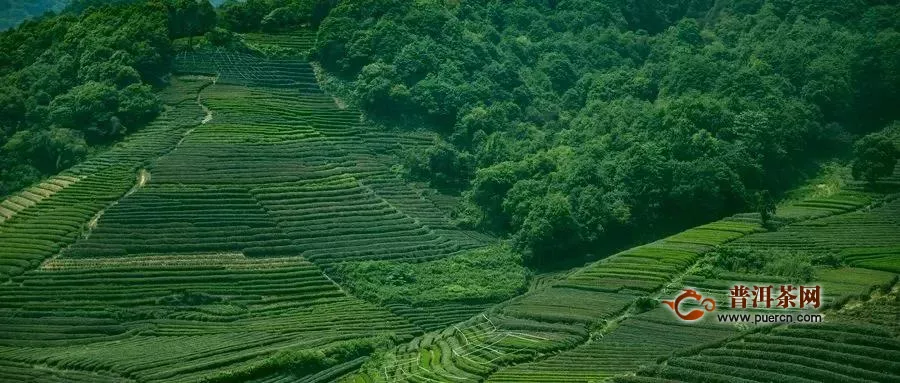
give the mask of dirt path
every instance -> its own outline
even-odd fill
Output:
[[[135,184],[125,194],[102,209],[95,214],[88,223],[86,228],[82,233],[82,238],[87,239],[90,235],[93,229],[95,229],[102,215],[110,208],[118,204],[122,200],[131,195],[146,184],[146,183],[150,178],[150,173],[145,169],[140,169],[137,174]],[[50,259],[57,257],[55,256]]]
[[[145,169],[140,169],[137,174],[136,181],[132,188],[127,191],[124,195],[103,209],[97,212],[87,225],[87,230],[83,233],[82,237],[87,238],[92,230],[96,227],[99,220],[106,210],[118,204],[123,199],[129,196],[145,185],[150,179],[150,172]]]
[[[148,170],[142,168],[137,172],[134,185],[125,193],[120,197],[109,204],[97,212],[87,223],[82,230],[81,235],[81,239],[87,239],[95,228],[96,228],[101,218],[106,211],[116,205],[121,201],[134,193],[141,188],[145,186],[150,179],[151,175]],[[43,268],[48,264],[55,260],[63,253],[78,241],[76,241],[63,248],[55,254],[42,262],[39,268]]]
[[[201,102],[200,96],[199,92],[197,98],[197,103],[201,108],[204,111],[205,115],[201,122],[201,125],[205,125],[213,119],[213,115],[211,110],[205,105]]]
[[[217,78],[212,78],[210,83],[200,88],[197,93],[196,101],[197,105],[201,108],[204,113],[204,116],[200,123],[201,126],[206,124],[213,120],[213,114],[212,110],[207,107],[202,101],[201,95],[204,89],[208,87],[216,84],[217,79]],[[182,137],[170,151],[165,154],[167,154],[174,150],[183,143],[186,138],[196,130],[196,127],[193,127],[184,132]]]
[[[126,198],[145,185],[150,180],[151,174],[147,169],[139,169],[134,186],[121,197],[96,213],[88,223],[87,228],[82,234],[83,239],[87,239],[92,231],[97,225],[100,219],[106,210],[118,204],[122,199]],[[201,95],[203,90],[216,83],[216,78],[213,78],[211,83],[201,88],[197,93],[196,102],[200,106],[204,113],[204,117],[201,121],[200,125],[205,125],[213,119],[213,113],[207,106],[202,103]],[[172,149],[173,150],[179,146],[197,127],[186,130],[184,135]],[[50,259],[57,258],[55,256]]]
[[[112,202],[95,213],[93,217],[86,223],[82,230],[80,240],[87,239],[98,225],[100,220],[106,211],[134,193],[147,184],[151,178],[151,174],[149,170],[145,168],[141,168],[137,172],[134,185],[119,198]],[[201,95],[203,90],[216,83],[216,78],[212,78],[210,83],[200,88],[197,93],[196,101],[203,111],[204,116],[199,125],[205,125],[213,119],[213,113],[207,106],[202,103]],[[177,148],[196,128],[196,126],[185,131],[180,140],[167,151],[156,158],[157,159],[166,155]],[[38,268],[42,268],[46,265],[55,260],[64,252],[76,242],[73,242],[52,256],[44,260]]]
[[[331,277],[326,274],[324,270],[322,270],[322,275],[329,281],[333,284],[344,294],[349,296],[350,294],[344,290],[343,289],[341,285],[334,281]]]

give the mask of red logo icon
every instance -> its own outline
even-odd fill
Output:
[[[670,307],[679,318],[686,321],[694,321],[700,319],[707,312],[715,311],[716,303],[712,298],[705,298],[699,294],[696,290],[690,289],[685,289],[682,293],[673,300],[662,301],[662,303]],[[702,305],[704,309],[695,309],[683,314],[680,310],[680,304],[687,299],[691,299],[696,301]]]

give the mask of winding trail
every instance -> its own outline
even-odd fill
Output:
[[[121,201],[130,196],[143,187],[151,180],[151,174],[149,170],[145,168],[140,168],[137,172],[134,185],[121,196],[98,211],[94,215],[84,226],[80,236],[80,240],[88,239],[93,231],[98,225],[100,220],[107,210],[115,206]],[[211,82],[200,88],[197,93],[196,102],[204,112],[204,116],[198,125],[205,125],[213,119],[213,113],[207,106],[202,103],[201,95],[203,90],[210,86],[215,84],[217,78],[213,78]],[[78,241],[74,241],[61,249],[54,255],[44,260],[38,268],[44,268],[55,260]],[[155,158],[158,159],[174,151],[197,127],[194,126],[184,132],[180,140],[168,150]]]
[[[98,222],[106,210],[118,204],[123,199],[131,195],[146,184],[150,177],[150,172],[145,169],[140,169],[137,174],[136,181],[134,185],[124,195],[96,213],[88,223],[87,228],[82,234],[82,238],[86,239],[94,228],[96,228]]]
[[[208,123],[213,120],[213,114],[212,110],[207,107],[202,101],[201,95],[203,91],[210,86],[215,85],[217,81],[217,77],[211,78],[211,82],[205,85],[198,90],[196,99],[196,103],[201,109],[204,113],[204,116],[199,125],[204,125]],[[183,143],[188,136],[195,131],[197,127],[196,126],[189,129],[184,132],[182,138],[173,146],[171,150],[160,156],[160,157],[164,156],[174,150]]]
[[[211,110],[207,106],[203,104],[201,98],[201,94],[204,89],[209,86],[215,85],[217,79],[213,79],[212,83],[204,87],[199,90],[197,96],[196,101],[200,108],[204,111],[205,115],[200,124],[205,125],[213,119],[213,114]]]
[[[87,227],[82,234],[82,239],[87,239],[92,231],[97,225],[103,214],[110,208],[116,205],[122,200],[131,195],[146,184],[150,179],[151,175],[148,170],[143,168],[138,171],[136,182],[133,187],[128,191],[124,195],[96,213],[88,223]],[[202,103],[201,95],[203,90],[216,83],[216,78],[213,78],[211,82],[198,90],[196,100],[197,105],[203,110],[204,116],[199,125],[205,125],[213,119],[213,112],[207,106]],[[170,150],[156,158],[160,158],[170,153],[183,143],[183,142],[192,132],[196,130],[196,126],[185,131],[182,137]],[[58,254],[57,255],[51,258],[56,258]]]
[[[142,168],[137,171],[134,185],[120,197],[110,203],[98,211],[84,226],[81,233],[80,239],[87,239],[96,227],[100,219],[106,211],[116,205],[122,200],[131,195],[144,186],[150,179],[150,172],[146,169]],[[57,259],[73,245],[78,241],[76,240],[61,249],[54,255],[44,260],[38,268],[39,269],[45,268],[49,264]]]

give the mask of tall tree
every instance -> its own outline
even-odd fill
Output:
[[[891,138],[884,134],[880,133],[874,133],[865,136],[856,142],[854,146],[854,159],[852,169],[852,174],[855,179],[866,181],[870,185],[874,185],[879,178],[888,176],[893,173],[898,157],[898,150]]]

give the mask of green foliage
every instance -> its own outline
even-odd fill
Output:
[[[874,184],[878,179],[892,174],[898,158],[900,158],[900,154],[895,144],[888,135],[880,133],[873,133],[863,137],[854,144],[854,159],[852,169],[853,178],[860,180],[864,180],[870,184]]]
[[[434,145],[418,149],[414,149],[406,153],[403,158],[405,167],[410,178],[429,181],[432,187],[457,189],[465,186],[474,168],[474,161],[471,155],[465,152],[461,153],[453,146],[442,140],[438,140]]]
[[[802,201],[806,199],[817,198],[828,198],[843,190],[846,184],[851,178],[850,166],[836,161],[823,164],[819,173],[815,178],[811,179],[801,186],[793,189],[786,193],[779,203],[785,205]]]
[[[97,143],[106,142],[124,135],[126,126],[134,126],[146,122],[159,111],[159,103],[147,85],[132,84],[119,91],[112,85],[92,81],[73,87],[67,92],[53,99],[49,106],[49,119],[51,124],[63,128],[82,131],[88,143]]]
[[[172,38],[201,35],[213,29],[216,23],[216,14],[212,6],[208,0],[170,0],[168,22],[169,33]]]
[[[805,282],[811,280],[815,272],[809,257],[798,256],[797,254],[775,254],[771,260],[764,266],[763,273],[770,275],[774,275],[787,278],[792,281]]]
[[[643,313],[657,308],[660,306],[660,302],[656,299],[649,297],[645,296],[641,296],[635,300],[634,306],[636,313]]]
[[[757,192],[755,201],[756,209],[760,216],[763,227],[769,227],[771,217],[775,214],[776,208],[775,202],[768,190]]]
[[[243,381],[261,377],[276,372],[289,372],[300,376],[309,375],[354,358],[370,354],[379,348],[386,348],[392,343],[392,338],[385,336],[370,338],[363,338],[335,343],[320,349],[290,349],[279,351],[273,355],[263,360],[240,369],[228,371],[219,375],[203,379],[203,383],[209,383]]]
[[[64,12],[76,13],[81,13],[92,7],[99,8],[107,5],[118,4],[128,4],[137,2],[142,0],[68,0],[65,6]]]
[[[491,247],[470,251],[439,260],[420,263],[412,263],[392,261],[368,261],[353,263],[345,263],[337,265],[338,278],[357,295],[373,301],[394,303],[399,302],[417,305],[450,301],[479,302],[494,302],[510,298],[521,292],[526,286],[529,271],[521,266],[521,258],[506,245],[496,245]]]
[[[237,38],[234,33],[224,29],[220,28],[215,28],[205,33],[205,37],[209,43],[215,46],[227,46],[235,42]]]
[[[411,156],[405,167],[418,177],[432,177],[434,185],[456,184],[466,197],[458,220],[511,238],[539,258],[611,248],[710,221],[732,213],[761,206],[769,216],[772,204],[757,199],[756,191],[769,190],[772,200],[791,187],[814,161],[839,154],[851,133],[867,133],[899,117],[898,109],[887,106],[900,104],[900,74],[895,63],[898,52],[897,6],[815,1],[730,1],[688,0],[671,2],[625,0],[544,2],[396,2],[368,0],[338,3],[320,25],[314,56],[328,72],[349,82],[353,97],[372,119],[415,128],[428,125],[444,137],[436,150]],[[570,155],[548,159],[547,153],[567,150]],[[447,159],[435,172],[436,159]]]
[[[71,129],[61,128],[52,128],[48,130],[27,130],[18,132],[11,137],[2,148],[4,152],[16,154],[22,163],[18,165],[23,172],[28,172],[24,169],[34,169],[35,173],[20,176],[34,175],[39,176],[40,172],[49,173],[73,165],[84,158],[88,151],[88,146],[82,133]],[[13,176],[18,175],[13,171]],[[31,165],[23,165],[27,162]],[[12,176],[10,180],[15,180]],[[16,186],[14,182],[11,186]]]
[[[716,250],[710,254],[713,266],[718,269],[734,273],[757,275],[765,275],[783,277],[792,281],[803,282],[811,280],[815,272],[813,265],[813,257],[804,252],[780,250],[762,250],[751,248],[738,248],[724,247]],[[828,263],[834,260],[818,259],[817,262]]]
[[[835,268],[841,266],[843,263],[843,259],[837,254],[833,252],[824,252],[826,253],[817,254],[812,257],[811,261],[812,265],[831,267]]]
[[[228,29],[239,32],[265,31],[269,32],[294,29],[304,25],[318,26],[328,13],[336,1],[332,0],[226,0],[220,7],[220,23]]]
[[[215,24],[215,13],[208,2],[195,0],[154,0],[145,2],[117,1],[76,1],[63,13],[29,21],[0,35],[0,87],[3,91],[0,97],[0,157],[0,195],[5,195],[35,181],[44,175],[55,173],[80,161],[94,146],[112,143],[149,122],[160,112],[162,106],[150,86],[162,84],[162,77],[168,73],[172,50],[170,37],[191,36],[204,33]]]
[[[578,230],[577,223],[573,217],[572,208],[565,196],[560,193],[550,193],[538,199],[531,196],[525,197],[531,201],[527,214],[524,214],[524,220],[518,225],[520,228],[516,236],[516,242],[541,260],[548,260],[555,256],[566,257],[565,252],[573,248],[573,244],[577,243],[578,237]],[[517,183],[516,186],[523,185],[523,183]]]

